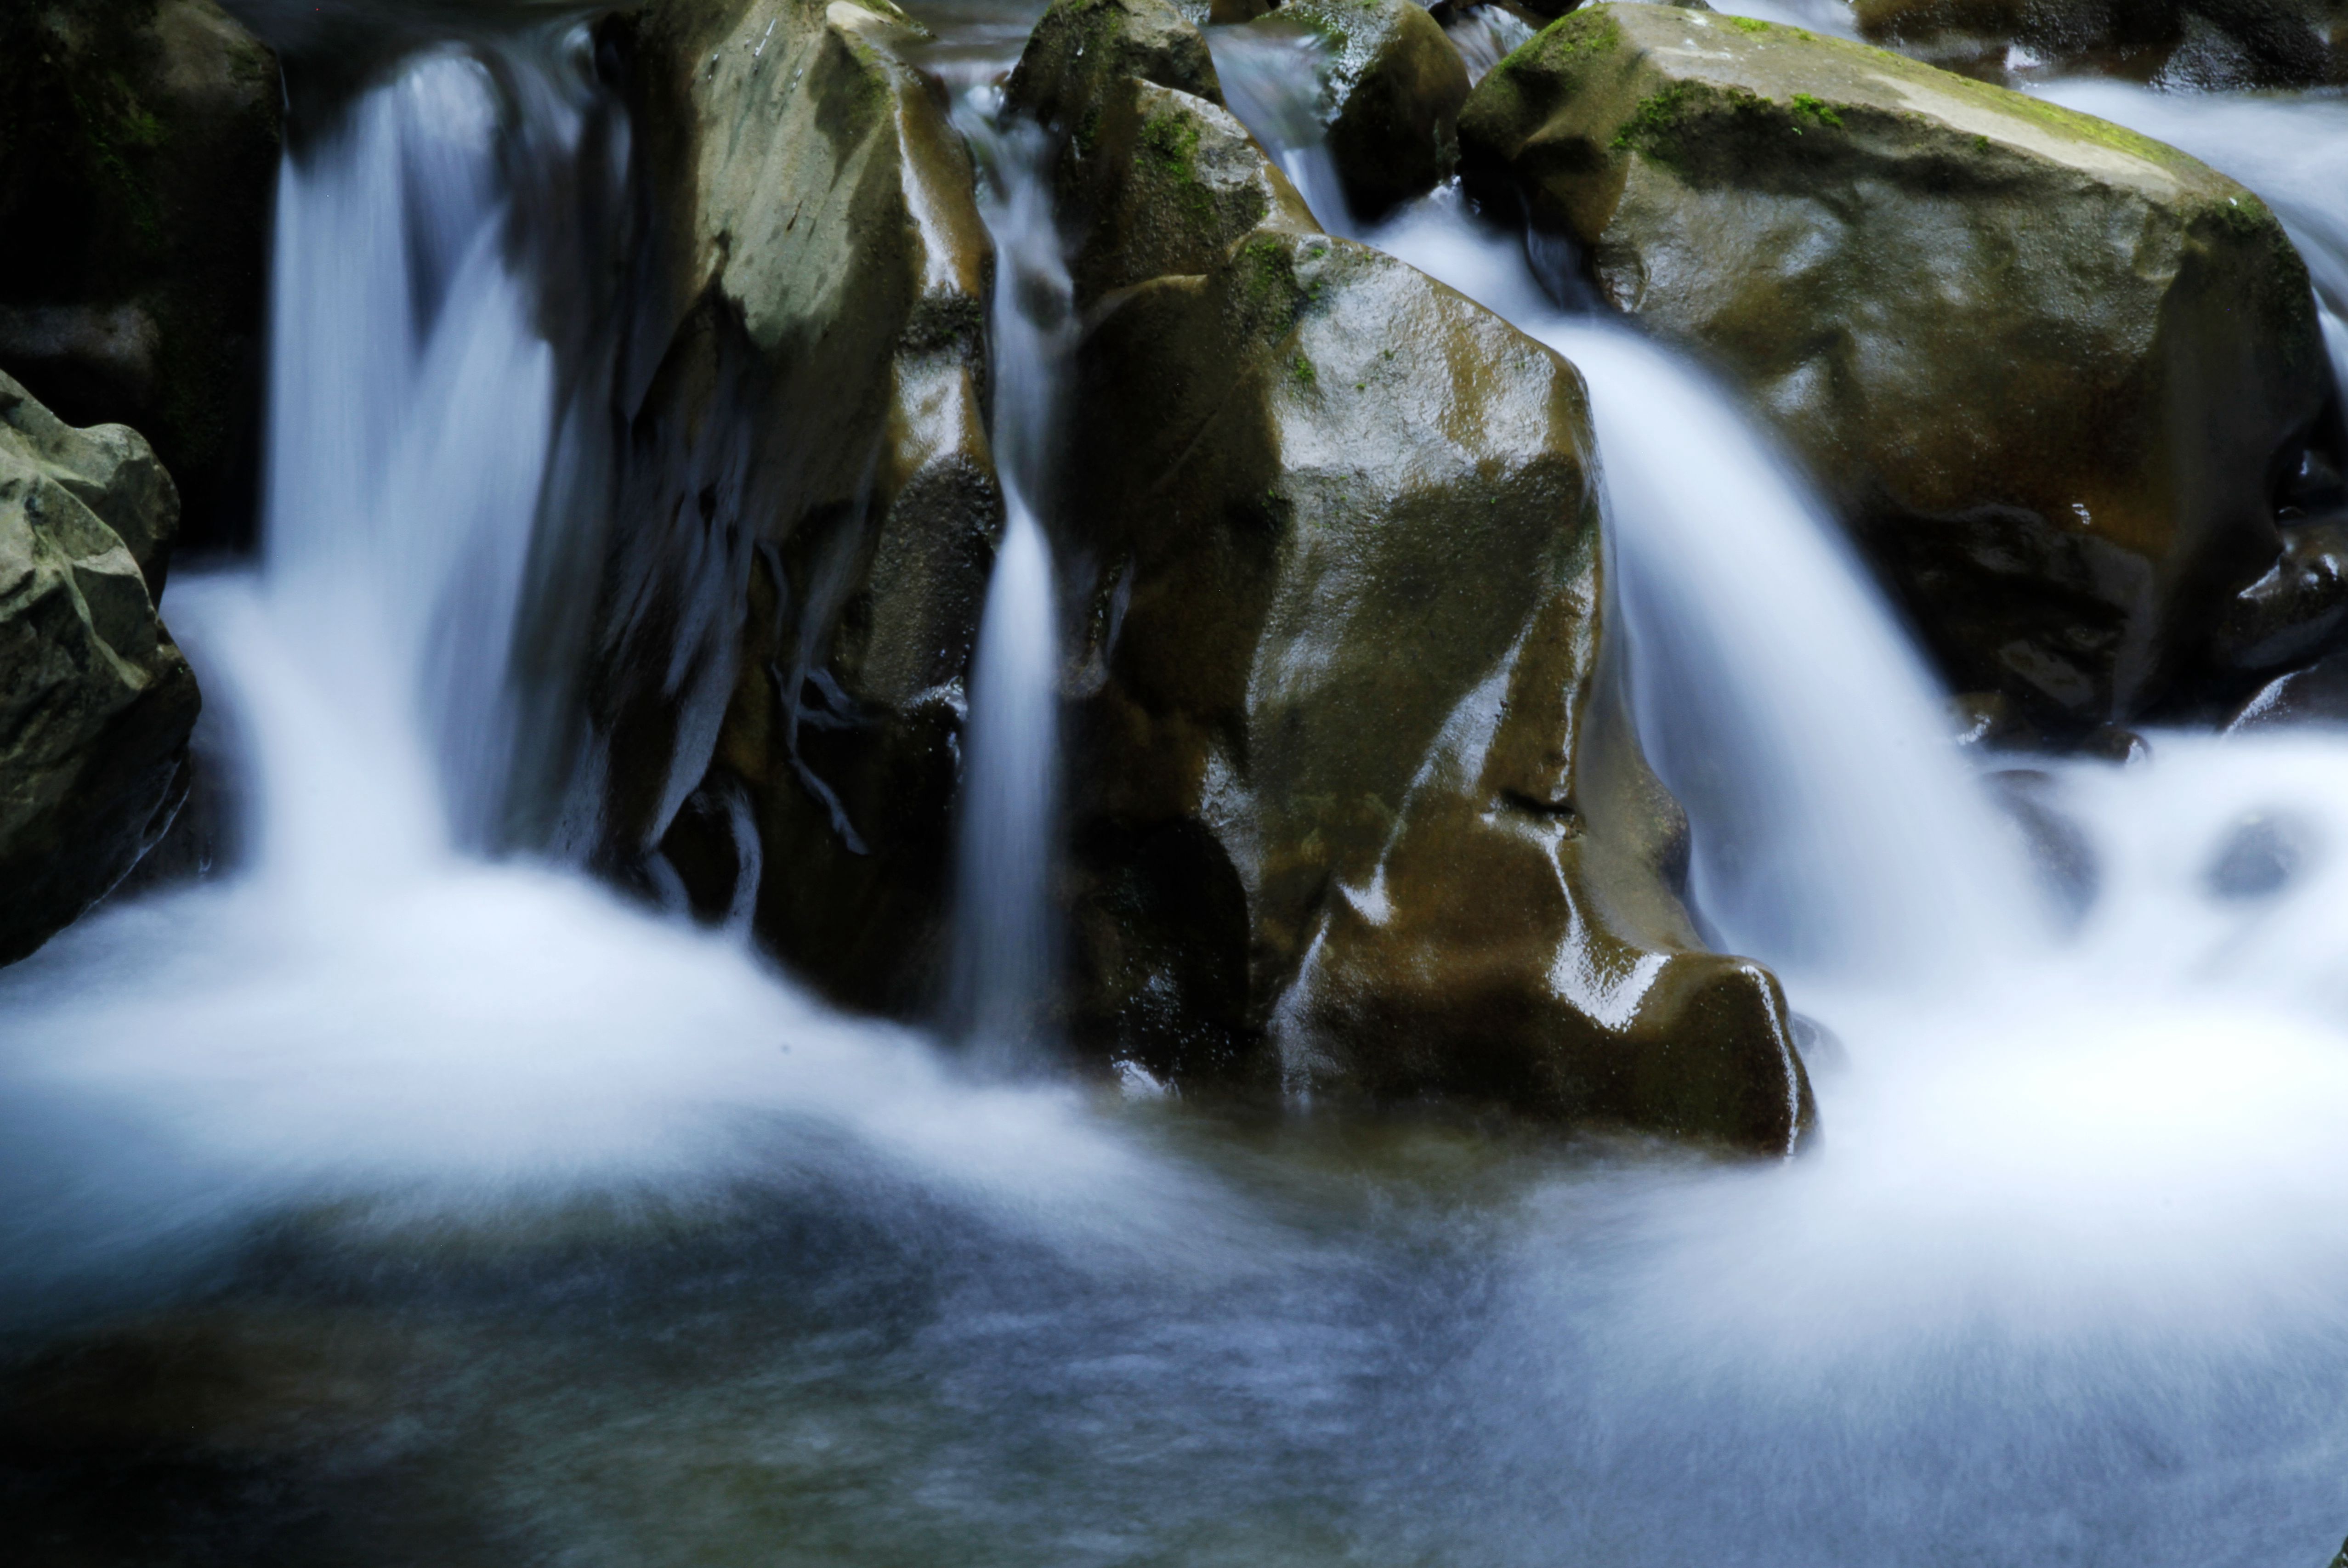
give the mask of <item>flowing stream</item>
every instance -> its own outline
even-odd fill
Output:
[[[1643,739],[1695,822],[1694,896],[1717,938],[1781,967],[1794,1002],[1842,1042],[1814,1056],[1825,1135],[1804,1157],[1766,1165],[1451,1120],[1248,1111],[958,1069],[963,1047],[825,1010],[740,940],[631,905],[566,866],[492,852],[520,770],[512,640],[528,619],[566,391],[516,192],[574,156],[578,113],[602,90],[570,26],[412,57],[288,159],[279,211],[269,509],[260,562],[174,579],[165,603],[242,756],[248,861],[227,877],[114,903],[0,975],[0,1516],[61,1562],[239,1563],[1686,1564],[2321,1564],[2348,1528],[2348,739],[2156,735],[2148,765],[2044,764],[2033,784],[2078,836],[2071,925],[1945,729],[1931,678],[1800,478],[1703,373],[1631,331],[1554,305],[1521,246],[1439,194],[1365,237],[1505,313],[1583,369],[1605,457],[1617,601]],[[1044,985],[1057,612],[1036,510],[1049,507],[1056,370],[1073,332],[1035,130],[996,117],[982,86],[1015,51],[1029,9],[944,11],[999,252],[994,438],[1008,494],[973,689],[959,1021],[984,1040],[1031,1032]],[[1217,33],[1234,102],[1282,159],[1313,168],[1310,84],[1249,70]],[[2314,177],[2270,197],[2311,235],[2348,200]],[[2252,105],[2278,145],[2338,113],[2322,99]]]

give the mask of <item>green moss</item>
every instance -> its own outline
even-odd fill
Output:
[[[1733,19],[1733,25],[1740,31],[1751,34],[1766,34],[1771,30],[1771,25],[1765,20],[1742,16],[1737,16]]]
[[[1615,49],[1621,44],[1621,31],[1612,17],[1601,12],[1580,11],[1562,17],[1510,53],[1494,67],[1489,76],[1505,80],[1529,72],[1550,74],[1570,79],[1578,77],[1592,62]]]
[[[1311,388],[1317,384],[1317,370],[1306,355],[1300,352],[1294,355],[1290,367],[1292,377],[1301,387]]]
[[[1141,155],[1155,163],[1161,171],[1178,179],[1195,180],[1195,158],[1201,136],[1198,123],[1188,115],[1170,110],[1159,113],[1144,122],[1139,139]]]
[[[1686,118],[1719,94],[1711,85],[1694,81],[1675,82],[1642,100],[1610,144],[1615,151],[1637,151],[1668,160],[1676,156],[1676,132]]]
[[[1797,93],[1793,96],[1792,106],[1797,118],[1807,117],[1823,127],[1840,128],[1844,122],[1834,108],[1814,95],[1804,93]]]

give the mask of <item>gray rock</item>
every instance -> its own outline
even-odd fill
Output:
[[[164,833],[187,790],[186,751],[200,703],[194,678],[155,610],[177,514],[176,492],[143,439],[119,425],[80,430],[65,425],[7,376],[0,374],[0,963],[23,958],[112,887]]]

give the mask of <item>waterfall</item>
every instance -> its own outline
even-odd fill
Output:
[[[1602,464],[1614,584],[1638,730],[1653,765],[1689,813],[1693,831],[1690,900],[1698,921],[1723,948],[1761,958],[1787,975],[1900,983],[1967,975],[1987,958],[2021,952],[2046,934],[2045,909],[2013,831],[1997,815],[1953,746],[1942,692],[1889,604],[1819,500],[1726,395],[1693,364],[1615,323],[1562,313],[1537,281],[1523,240],[1485,229],[1447,189],[1361,237],[1485,304],[1574,364],[1587,383]],[[1263,44],[1226,27],[1211,35],[1219,69],[1251,85],[1233,108],[1284,164],[1313,169],[1327,160],[1307,73],[1266,70]],[[1349,225],[1329,180],[1314,213],[1335,232]]]
[[[430,54],[360,98],[313,149],[284,161],[278,206],[263,570],[214,612],[200,606],[197,637],[224,665],[233,707],[259,746],[255,837],[263,864],[309,876],[409,868],[439,854],[489,845],[501,806],[513,719],[506,675],[555,405],[553,352],[532,326],[530,290],[511,268],[496,153],[500,105],[487,68],[470,55]]]
[[[1006,518],[981,618],[973,664],[960,817],[950,1014],[963,1031],[1002,1065],[1025,1055],[1038,1034],[1054,979],[1057,926],[1051,910],[1051,881],[1057,856],[1056,818],[1060,651],[1053,559],[1037,508],[1047,505],[1057,425],[1056,405],[1076,330],[1067,263],[1051,208],[1050,162],[1056,149],[1042,127],[1004,115],[996,88],[973,85],[959,96],[954,119],[982,165],[981,209],[997,259],[991,311],[992,442]]]

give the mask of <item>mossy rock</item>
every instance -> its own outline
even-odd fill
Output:
[[[1470,88],[1465,64],[1442,27],[1413,0],[1292,0],[1259,26],[1280,27],[1303,26],[1323,38],[1328,53],[1322,83],[1329,150],[1354,217],[1371,222],[1450,177],[1457,157],[1456,121]]]
[[[257,481],[269,229],[278,161],[281,89],[274,56],[210,0],[21,0],[0,14],[0,364],[74,424],[129,423],[143,431],[180,485],[188,541],[204,547],[239,546],[252,538]]]
[[[2328,425],[2333,389],[2303,264],[2259,199],[2183,154],[2112,125],[1866,46],[1744,18],[1648,5],[1609,4],[1569,15],[1510,56],[1478,86],[1460,120],[1466,174],[1489,198],[1525,202],[1534,225],[1573,240],[1607,301],[1720,364],[1807,461],[1962,690],[2006,690],[2049,723],[2076,726],[2145,712],[2194,663],[2219,608],[2276,559],[2271,485]]]
[[[1087,141],[1099,117],[1107,111],[1117,83],[1128,77],[1187,93],[1220,106],[1222,100],[1211,55],[1194,21],[1169,0],[1056,0],[1037,22],[1006,87],[1006,102],[1014,110]]]
[[[200,705],[195,679],[155,610],[179,509],[171,482],[142,438],[120,425],[78,430],[65,425],[6,374],[0,374],[0,964],[24,957],[111,888],[165,832],[186,793],[188,744]]]
[[[1074,236],[1082,266],[1100,283],[1076,356],[1066,495],[1049,519],[1078,630],[1069,673],[1069,910],[1076,938],[1066,1015],[1077,1043],[1179,1081],[1280,1084],[1390,1100],[1451,1094],[1570,1120],[1612,1121],[1780,1153],[1808,1115],[1807,1088],[1775,980],[1750,962],[1704,952],[1673,887],[1685,859],[1684,819],[1644,764],[1625,717],[1606,633],[1601,520],[1585,393],[1572,367],[1479,306],[1380,252],[1318,232],[1258,149],[1239,138],[1215,144],[1221,189],[1249,199],[1207,203],[1148,183],[1158,148],[1120,124],[1168,123],[1227,137],[1227,117],[1206,100],[1131,76],[1064,102],[1075,124],[1097,123],[1079,189],[1154,191],[1146,229],[1118,202],[1096,202]]]
[[[975,206],[973,165],[933,85],[903,57],[911,26],[887,5],[792,0],[662,0],[605,23],[604,42],[626,58],[639,156],[654,197],[651,247],[639,258],[640,325],[617,376],[625,436],[590,703],[605,867],[646,882],[673,868],[696,908],[716,917],[747,897],[760,940],[832,997],[868,1008],[915,1014],[928,1004],[943,957],[963,684],[1003,510],[984,424],[986,301],[994,260]],[[755,868],[734,837],[736,810],[757,843]]]

